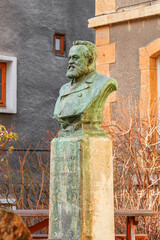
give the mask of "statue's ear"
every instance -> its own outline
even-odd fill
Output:
[[[91,58],[89,58],[88,63],[88,65],[91,65],[93,61],[93,59]]]

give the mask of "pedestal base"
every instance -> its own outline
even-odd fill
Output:
[[[68,137],[60,137],[53,140],[51,144],[51,161],[50,184],[50,199],[49,222],[49,239],[76,240],[114,240],[114,215],[113,192],[113,177],[112,154],[112,143],[104,137],[75,137],[72,136]]]

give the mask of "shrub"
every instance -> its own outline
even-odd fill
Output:
[[[7,131],[6,127],[0,124],[0,156],[5,153],[5,152],[7,149],[8,147],[9,152],[12,152],[14,148],[13,147],[10,143],[16,141],[17,141],[18,137],[18,135],[16,133],[12,132],[12,128],[8,130]]]
[[[118,105],[112,116],[112,120],[105,128],[108,137],[112,139],[113,143],[114,167],[114,187],[115,209],[151,209],[158,212],[160,211],[160,180],[159,176],[160,168],[159,134],[158,115],[155,110],[157,108],[153,105],[149,111],[145,120],[141,115],[141,107],[140,102],[133,102],[132,97],[127,101],[123,98],[118,101]],[[151,240],[156,239],[160,239],[160,230],[158,216],[155,218],[149,218],[141,219],[141,223],[138,228],[142,232],[147,230]],[[122,223],[121,219],[117,219],[116,230],[124,233],[124,225]]]
[[[4,125],[1,129],[1,136],[3,136],[2,143],[1,153],[0,158],[1,167],[0,178],[0,198],[5,199],[9,203],[6,205],[11,205],[16,206],[16,209],[49,209],[49,191],[50,161],[50,151],[49,151],[51,139],[54,137],[53,133],[49,131],[47,133],[34,149],[32,148],[32,144],[29,146],[25,144],[25,136],[23,140],[21,140],[23,143],[23,149],[18,149],[16,145],[13,142],[17,140],[17,135],[11,131],[7,131]],[[32,225],[36,222],[41,220],[40,216],[37,218],[29,217],[23,219],[27,225]],[[45,144],[45,147],[43,143],[43,149],[41,146],[42,140]],[[9,145],[11,141],[12,141],[12,146]],[[3,204],[0,202],[2,208]],[[12,152],[12,154],[9,153]]]

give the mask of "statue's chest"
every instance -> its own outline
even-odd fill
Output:
[[[57,113],[58,117],[62,118],[63,117],[72,116],[76,115],[81,114],[88,105],[91,100],[91,98],[94,96],[90,93],[92,92],[92,88],[91,87],[87,87],[87,88],[78,91],[72,92],[68,93],[70,94],[65,94],[59,97],[59,103],[57,107],[59,109],[55,109],[55,110]]]

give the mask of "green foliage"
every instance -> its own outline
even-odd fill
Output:
[[[7,148],[7,146],[10,153],[14,150],[14,147],[9,144],[12,142],[17,141],[18,137],[19,136],[15,133],[10,130],[12,129],[7,130],[6,127],[0,124],[0,156],[4,153]]]

